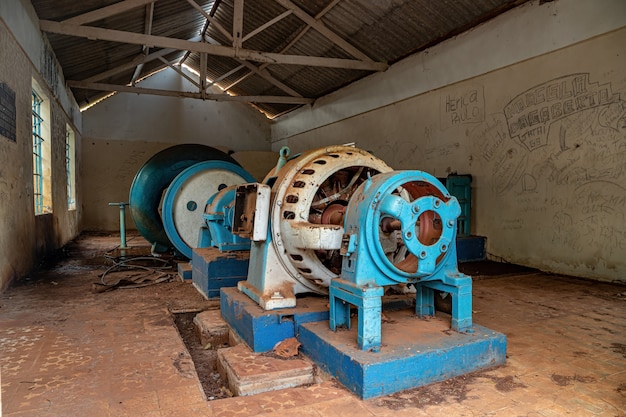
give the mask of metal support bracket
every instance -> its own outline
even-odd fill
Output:
[[[350,311],[350,305],[356,306],[358,311],[358,336],[357,340],[359,348],[363,350],[370,350],[377,353],[380,349],[381,343],[381,327],[382,297],[384,294],[384,288],[380,286],[369,284],[364,287],[357,287],[354,283],[338,278],[331,281],[329,292],[330,304],[330,328],[334,331],[339,327],[351,328]]]

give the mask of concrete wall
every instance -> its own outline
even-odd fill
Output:
[[[324,98],[312,105],[278,119],[272,129],[273,150],[288,144],[294,152],[330,144],[352,142],[375,153],[396,169],[421,169],[441,177],[453,172],[473,175],[473,233],[488,236],[488,252],[493,256],[549,271],[602,280],[626,282],[626,56],[626,2],[618,0],[559,0],[548,3],[531,2],[445,43],[396,64],[385,73],[372,76]]]
[[[16,131],[15,140],[0,135],[0,291],[6,288],[10,282],[27,274],[40,264],[44,256],[59,248],[79,233],[82,211],[80,207],[81,189],[80,173],[81,115],[71,93],[65,89],[63,77],[51,48],[38,29],[38,21],[30,3],[17,0],[3,0],[0,4],[0,82],[15,94],[15,119]],[[49,100],[51,143],[51,167],[52,213],[35,216],[33,196],[33,151],[31,105],[32,79],[37,82]],[[65,147],[66,123],[74,128],[77,154],[77,198],[80,206],[77,210],[68,210],[66,191]]]
[[[119,213],[117,209],[107,206],[109,202],[128,201],[129,190],[136,172],[154,154],[170,146],[185,143],[200,143],[226,151],[254,153],[252,158],[243,154],[240,163],[250,172],[255,174],[276,163],[276,155],[270,152],[270,121],[263,115],[244,103],[206,101],[121,93],[108,98],[83,112],[84,138],[83,157],[85,166],[84,225],[85,230],[119,230]],[[198,89],[171,69],[166,69],[142,81],[138,86],[148,88],[171,89],[181,91],[194,91]],[[135,227],[129,215],[127,226],[131,229]]]

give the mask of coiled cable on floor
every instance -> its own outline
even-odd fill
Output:
[[[169,281],[174,277],[172,271],[175,265],[169,259],[146,256],[137,256],[133,257],[117,256],[112,255],[113,250],[105,253],[104,257],[114,263],[100,275],[100,283],[94,283],[92,290],[95,292],[102,292],[118,288],[125,289],[143,287]],[[123,271],[131,271],[134,270],[143,270],[147,273],[122,278],[115,282],[107,283],[105,279],[108,274]],[[151,266],[147,266],[141,262],[156,262],[157,265]]]

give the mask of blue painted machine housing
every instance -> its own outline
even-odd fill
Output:
[[[228,171],[238,175],[247,183],[255,180],[247,171],[237,164],[226,161],[215,160],[200,162],[190,166],[182,171],[174,178],[165,192],[163,199],[161,217],[163,221],[163,226],[167,235],[171,242],[178,251],[191,260],[193,248],[188,243],[184,241],[176,227],[173,214],[175,198],[179,190],[184,187],[188,180],[197,174],[208,171],[217,170]],[[203,224],[198,224],[199,229]]]
[[[344,219],[345,230],[351,241],[341,250],[344,257],[341,277],[360,285],[365,285],[375,279],[377,285],[392,285],[400,283],[413,283],[428,279],[434,279],[433,274],[444,266],[440,256],[449,257],[448,253],[456,237],[456,219],[460,213],[460,207],[456,198],[452,197],[438,180],[430,174],[420,171],[396,171],[377,175],[367,180],[355,193],[352,197]],[[404,266],[393,265],[387,257],[379,243],[381,230],[380,223],[386,219],[396,219],[401,223],[402,239],[408,250],[416,259],[418,268],[414,271],[403,270]],[[433,212],[439,219],[430,219],[430,221],[441,225],[441,231],[436,242],[432,242],[433,236],[421,236],[430,232],[423,232],[424,221],[428,221]],[[400,186],[415,200],[410,202],[397,193]],[[416,230],[417,221],[422,222],[419,234]],[[428,242],[421,242],[426,239],[432,240]]]
[[[156,251],[164,252],[172,248],[172,244],[166,233],[159,211],[160,202],[164,193],[174,178],[187,168],[202,161],[213,160],[225,161],[237,165],[236,161],[224,152],[208,146],[199,144],[180,144],[165,149],[152,156],[137,172],[130,187],[129,200],[130,214],[137,229],[145,239],[153,245]]]
[[[463,332],[471,331],[471,278],[459,272],[457,268],[456,241],[456,220],[461,211],[458,202],[435,177],[422,171],[413,170],[409,171],[395,171],[376,175],[362,184],[353,195],[348,206],[344,220],[345,235],[343,239],[341,252],[343,257],[341,277],[330,281],[330,326],[333,331],[339,326],[350,326],[350,304],[358,307],[358,343],[362,350],[379,350],[381,343],[381,298],[384,292],[384,287],[401,283],[416,285],[416,315],[421,316],[434,315],[434,290],[443,291],[452,294],[452,329]],[[380,238],[385,229],[401,231],[401,239],[407,250],[405,258],[394,263],[389,259],[382,248]]]
[[[235,208],[235,202],[236,192],[238,185],[226,187],[210,197],[207,203],[203,217],[206,229],[208,231],[210,240],[209,245],[218,248],[221,252],[239,250],[250,250],[251,241],[247,238],[243,238],[237,235],[233,234],[233,219]]]

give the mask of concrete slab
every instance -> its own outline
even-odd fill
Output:
[[[230,329],[227,323],[222,318],[219,310],[215,309],[216,310],[207,310],[196,315],[193,320],[198,332],[202,346],[206,346],[210,342],[212,346],[217,347],[225,345],[229,345],[229,333]]]
[[[235,396],[248,396],[270,391],[274,391],[287,388],[291,388],[314,383],[314,366],[310,360],[299,358],[293,358],[285,359],[269,354],[254,353],[245,343],[237,346],[218,350],[218,370],[224,379],[228,380],[229,387]]]
[[[458,333],[450,330],[450,317],[442,313],[435,317],[427,319],[417,318],[412,310],[385,311],[386,319],[382,324],[382,348],[378,353],[360,350],[357,345],[357,327],[355,322],[351,330],[341,329],[336,332],[330,331],[328,321],[302,324],[298,331],[303,353],[310,357],[319,367],[338,379],[347,388],[363,399],[381,396],[443,380],[504,363],[506,359],[506,337],[502,334],[477,325],[473,325],[474,333]]]

